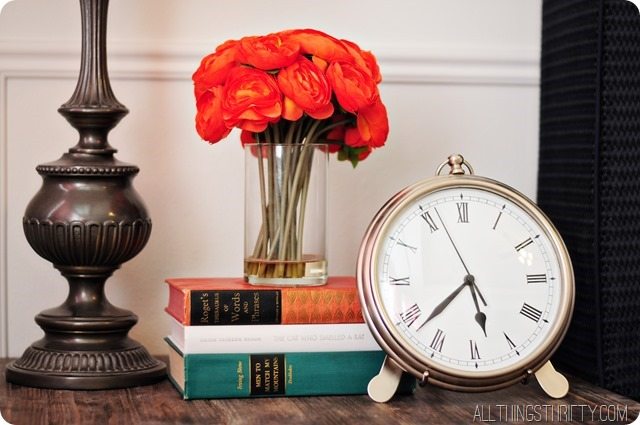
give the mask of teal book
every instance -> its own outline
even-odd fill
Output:
[[[385,356],[383,351],[330,352],[272,353],[250,354],[183,354],[171,338],[165,338],[169,346],[170,378],[185,399],[231,398],[288,396],[304,396],[366,394],[369,381],[379,372]],[[410,379],[411,383],[402,385],[411,392],[415,385],[415,379]]]

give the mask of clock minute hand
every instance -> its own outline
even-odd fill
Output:
[[[441,303],[437,305],[429,316],[416,330],[417,331],[427,324],[427,323],[438,315],[442,313],[445,309],[456,297],[464,288],[464,287],[469,285],[466,281],[462,284],[455,290],[446,298]]]
[[[475,290],[478,294],[483,304],[487,307],[487,303],[484,298],[481,292],[477,286],[474,279],[470,272],[459,251],[448,230],[448,229],[440,215],[437,209],[434,206],[434,211],[435,211],[453,247],[465,270],[468,276],[471,276],[470,285],[472,285]]]
[[[448,230],[446,226],[437,209],[437,208],[434,207],[434,211],[435,211],[448,237],[454,249],[464,268],[467,274],[468,275],[472,275],[471,274],[459,251]]]

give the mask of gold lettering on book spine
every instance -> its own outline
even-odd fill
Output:
[[[242,361],[238,361],[237,370],[236,370],[238,378],[237,389],[238,390],[243,390],[244,386],[244,380],[243,365]]]
[[[214,309],[213,307],[214,313],[214,324],[219,324],[220,322],[220,295],[217,291],[215,294],[214,292],[214,303],[213,301]]]
[[[238,292],[234,292],[233,296],[231,298],[232,302],[231,321],[232,324],[240,319],[241,305],[240,300],[241,302],[240,293]]]
[[[209,324],[209,314],[211,310],[209,303],[209,295],[207,292],[203,292],[200,297],[200,300],[202,304],[202,313],[199,320],[201,324]]]
[[[253,372],[254,376],[254,384],[255,388],[261,388],[262,386],[262,377],[261,373],[262,367],[261,363],[256,362],[254,368],[255,368]]]
[[[253,305],[251,317],[251,322],[254,323],[260,323],[261,312],[260,307],[260,292],[256,290],[253,294]]]
[[[274,394],[279,392],[279,388],[280,382],[279,383],[280,368],[280,364],[278,356],[274,356],[272,360],[273,378],[273,390]]]
[[[265,393],[269,393],[272,392],[272,374],[271,363],[270,359],[266,358],[265,360],[264,358],[264,389]]]

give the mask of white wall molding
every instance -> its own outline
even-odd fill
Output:
[[[539,83],[539,51],[519,49],[490,49],[480,46],[438,46],[432,45],[398,46],[371,46],[377,56],[386,83],[435,84],[519,85],[534,86]],[[109,71],[113,78],[170,79],[189,79],[201,57],[213,50],[215,43],[189,42],[162,43],[113,41],[109,43]],[[29,75],[38,75],[55,71],[78,72],[80,50],[79,42],[36,40],[24,41],[0,40],[0,54],[2,70],[23,72]]]

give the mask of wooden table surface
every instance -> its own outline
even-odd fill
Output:
[[[548,399],[535,382],[484,394],[457,393],[430,387],[418,388],[415,394],[410,396],[397,396],[386,404],[375,403],[366,396],[349,396],[208,400],[184,401],[168,380],[151,386],[105,391],[72,391],[39,389],[19,386],[5,382],[5,366],[9,360],[0,358],[0,411],[5,420],[14,425],[51,424],[257,424],[353,424],[357,425],[499,423],[519,422],[568,423],[602,423],[601,418],[611,423],[629,423],[639,416],[640,408],[639,403],[575,379],[570,379],[572,386],[570,394],[561,401]]]

